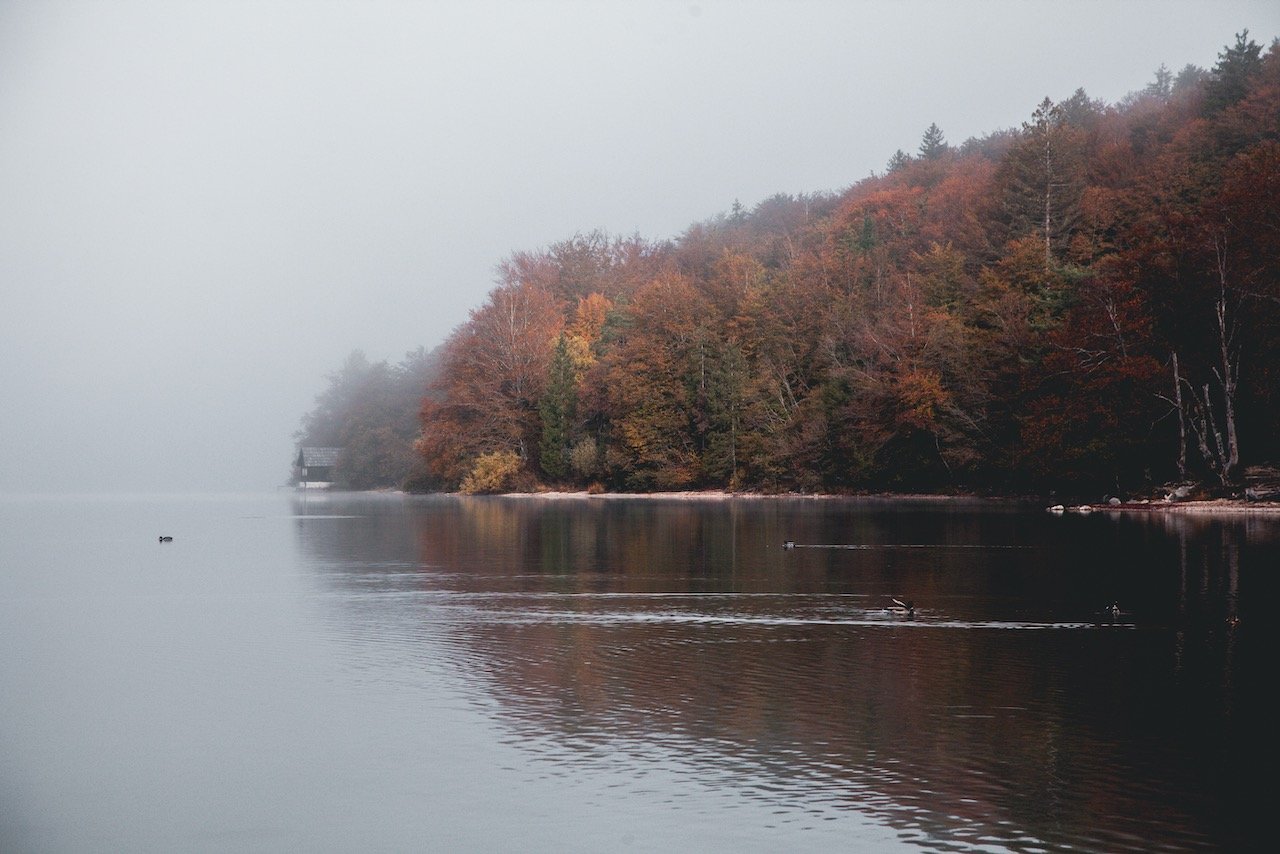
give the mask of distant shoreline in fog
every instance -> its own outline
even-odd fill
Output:
[[[401,490],[369,490],[365,491],[324,491],[320,494],[368,494],[412,496],[439,495],[556,501],[569,500],[655,500],[720,501],[736,499],[800,499],[820,501],[829,500],[875,503],[935,503],[940,505],[970,503],[1038,505],[1047,499],[1034,496],[986,496],[973,494],[897,493],[890,492],[857,494],[732,492],[723,490],[706,490],[638,493],[571,491],[518,492],[466,496],[460,492],[414,493]],[[1119,505],[1097,504],[1079,504],[1063,505],[1064,513],[1121,512],[1171,512],[1201,514],[1232,514],[1251,513],[1280,516],[1280,501],[1252,501],[1222,498],[1216,499],[1175,501],[1157,498],[1123,502]]]

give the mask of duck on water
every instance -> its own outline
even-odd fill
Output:
[[[915,606],[914,605],[914,600],[908,598],[905,602],[895,597],[891,597],[892,606],[886,610],[891,610],[904,612],[907,617],[914,617]]]

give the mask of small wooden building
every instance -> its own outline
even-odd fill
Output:
[[[326,447],[301,447],[295,464],[298,472],[298,488],[328,488],[333,484],[333,469],[337,462],[342,449]]]

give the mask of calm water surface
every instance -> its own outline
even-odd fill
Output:
[[[206,851],[1246,851],[1272,848],[1268,803],[1275,776],[1261,756],[1272,732],[1261,720],[1263,678],[1272,674],[1270,617],[1280,559],[1280,519],[1051,514],[1009,505],[786,499],[711,501],[292,495],[261,496],[0,498],[0,852]],[[915,601],[914,616],[888,609],[893,597]]]

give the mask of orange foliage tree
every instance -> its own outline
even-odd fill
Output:
[[[1022,127],[952,146],[931,126],[916,157],[896,157],[889,173],[860,181],[839,194],[780,196],[693,225],[674,241],[651,242],[590,232],[507,260],[500,285],[447,343],[438,393],[424,406],[419,451],[442,482],[458,485],[485,454],[514,453],[523,477],[642,490],[720,486],[777,490],[1024,488],[1139,489],[1183,474],[1211,477],[1230,489],[1247,462],[1280,454],[1280,273],[1280,52],[1262,50],[1242,36],[1211,71],[1159,72],[1154,84],[1109,107],[1080,92],[1040,103]]]

